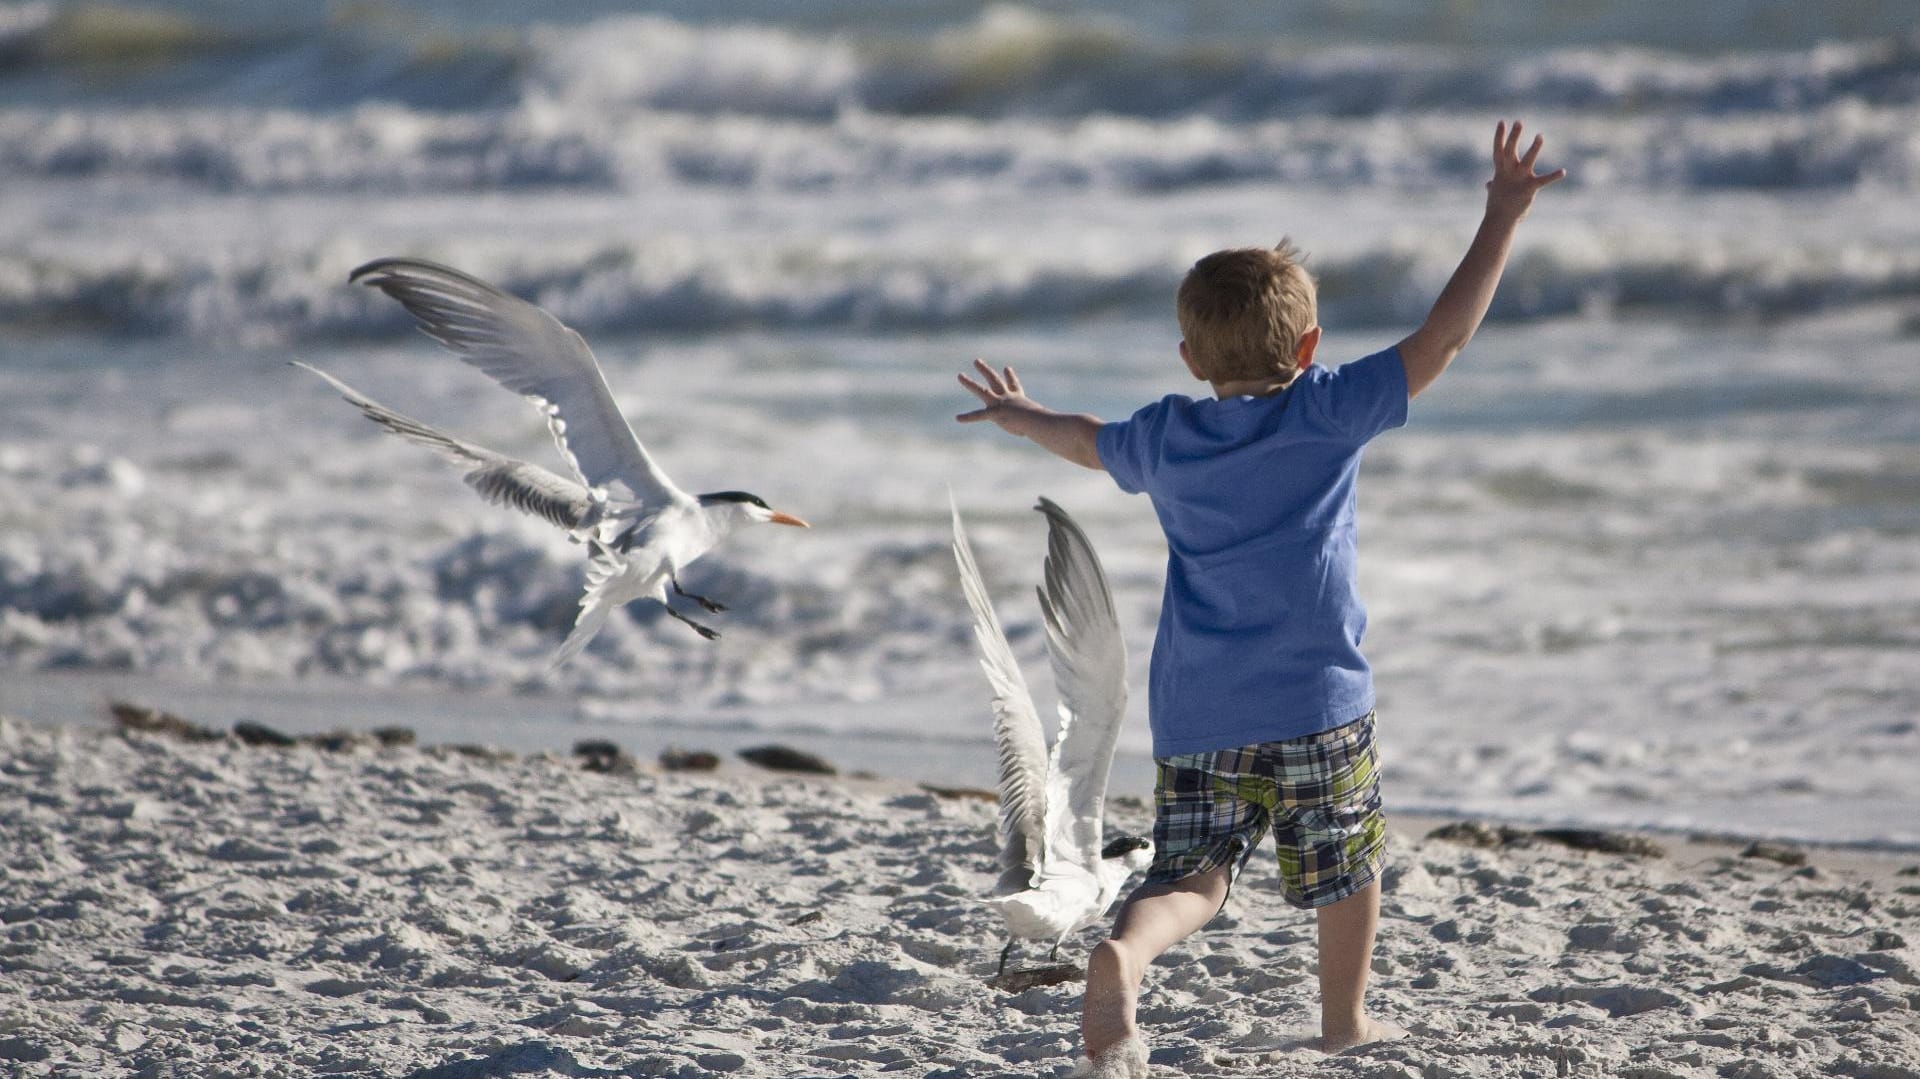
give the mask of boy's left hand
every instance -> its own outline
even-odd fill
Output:
[[[1525,216],[1540,189],[1566,178],[1567,169],[1561,168],[1546,174],[1538,174],[1533,170],[1544,145],[1544,137],[1537,135],[1523,154],[1518,150],[1523,125],[1516,119],[1509,128],[1504,120],[1496,125],[1493,154],[1494,177],[1486,183],[1488,216],[1516,223]]]

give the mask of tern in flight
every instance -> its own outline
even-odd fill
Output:
[[[1000,974],[1016,941],[1026,939],[1058,944],[1103,916],[1130,875],[1151,863],[1152,843],[1142,836],[1124,835],[1103,844],[1103,808],[1111,763],[1127,700],[1125,652],[1109,587],[1097,557],[1082,530],[1060,506],[1043,497],[1035,508],[1048,519],[1048,549],[1039,596],[1059,704],[1059,729],[1049,753],[1037,709],[986,592],[956,506],[953,510],[953,547],[966,597],[972,611],[981,664],[990,682],[999,765],[1001,873],[992,902],[1006,919],[1010,937],[1000,956]]]
[[[572,658],[590,641],[613,611],[636,599],[651,598],[710,641],[719,635],[672,606],[667,589],[717,614],[723,605],[680,589],[678,574],[742,524],[769,523],[808,527],[802,519],[770,508],[762,498],[737,490],[691,495],[678,488],[652,460],[615,403],[598,363],[581,336],[541,308],[461,272],[424,260],[393,258],[373,261],[353,271],[348,280],[373,286],[402,303],[422,329],[460,359],[541,406],[573,479],[464,441],[391,410],[308,364],[368,417],[394,434],[432,448],[469,469],[464,479],[484,497],[546,519],[589,545],[587,584],[573,629],[553,657],[555,667]]]

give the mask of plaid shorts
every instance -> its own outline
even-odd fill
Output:
[[[1230,879],[1238,875],[1268,828],[1273,830],[1283,896],[1293,906],[1310,909],[1328,905],[1364,889],[1383,870],[1385,827],[1378,782],[1378,760],[1374,742],[1375,715],[1371,713],[1341,727],[1302,738],[1157,759],[1155,858],[1145,881],[1164,884],[1227,865]]]

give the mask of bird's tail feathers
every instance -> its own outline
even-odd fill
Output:
[[[625,566],[625,559],[595,537],[589,540],[589,559],[586,570],[586,589],[580,601],[580,610],[572,630],[557,650],[548,669],[556,669],[576,657],[598,633],[612,613],[622,603],[612,594],[612,586]]]
[[[608,596],[591,593],[583,598],[580,612],[570,633],[557,650],[549,664],[549,669],[556,669],[568,663],[583,650],[603,626],[615,607]]]

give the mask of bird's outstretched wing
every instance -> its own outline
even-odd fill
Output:
[[[1035,508],[1047,517],[1049,530],[1043,585],[1038,589],[1060,710],[1060,724],[1053,749],[1046,802],[1046,840],[1051,857],[1092,871],[1101,860],[1104,801],[1115,746],[1127,705],[1126,654],[1109,586],[1096,555],[1084,532],[1060,506],[1043,497]]]
[[[405,306],[426,334],[509,389],[535,399],[547,409],[563,452],[587,486],[606,489],[614,499],[654,506],[686,498],[650,458],[615,403],[597,361],[581,336],[543,309],[462,272],[426,260],[388,257],[355,268],[348,280],[376,287]]]
[[[506,505],[541,518],[571,532],[596,516],[599,506],[589,489],[539,466],[472,444],[404,415],[378,403],[327,372],[298,360],[290,363],[318,375],[371,420],[395,435],[437,451],[456,464],[468,467],[463,479],[490,503]]]
[[[1033,887],[1046,854],[1045,839],[1047,749],[1044,734],[1029,689],[989,600],[955,503],[952,510],[953,546],[963,590],[972,612],[981,665],[990,681],[998,761],[1000,860],[1002,871],[997,894],[1016,892]]]

